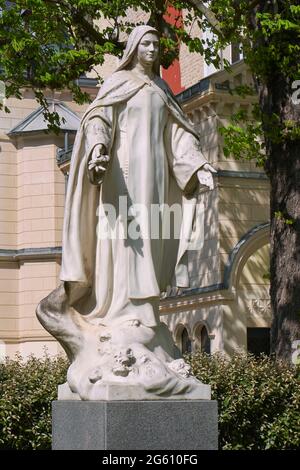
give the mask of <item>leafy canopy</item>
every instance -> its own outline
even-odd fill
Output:
[[[281,79],[286,88],[286,94],[292,95],[294,81],[300,79],[300,2],[285,0],[213,0],[206,2],[195,0],[144,0],[140,1],[132,0],[18,0],[11,2],[0,0],[0,80],[6,83],[6,97],[16,96],[21,99],[23,87],[32,88],[39,103],[44,106],[48,120],[52,117],[43,94],[46,88],[54,90],[69,89],[77,103],[89,102],[89,96],[81,90],[76,79],[93,70],[101,81],[95,66],[103,63],[106,54],[121,56],[124,46],[122,33],[128,33],[136,25],[128,19],[128,8],[142,10],[147,14],[148,22],[161,31],[162,66],[168,67],[177,55],[179,42],[187,44],[190,51],[202,54],[208,63],[212,63],[217,67],[221,65],[220,50],[233,43],[239,45],[245,60],[254,75],[256,86],[266,86],[274,80]],[[254,110],[254,116],[244,116],[245,125],[241,126],[235,118],[230,127],[222,131],[225,139],[225,154],[234,153],[238,158],[258,156],[258,164],[264,164],[264,142],[258,137],[263,134],[272,139],[299,139],[300,134],[297,119],[283,122],[275,106],[273,114],[267,113],[261,108]],[[168,6],[173,6],[179,12],[171,26]],[[204,38],[193,34],[195,24],[200,30],[213,32]],[[222,59],[222,65],[229,69],[229,64]],[[182,9],[185,13],[182,18],[179,14]],[[52,119],[54,130],[57,122]],[[256,144],[251,148],[251,141]]]

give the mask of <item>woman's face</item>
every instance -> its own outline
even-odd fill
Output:
[[[157,35],[153,33],[146,33],[142,38],[138,46],[137,51],[137,61],[143,65],[153,65],[156,60],[158,56],[159,50],[159,39]]]

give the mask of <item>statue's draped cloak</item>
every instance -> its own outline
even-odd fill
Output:
[[[158,76],[153,80],[145,80],[128,70],[122,70],[113,74],[102,86],[97,97],[85,113],[76,136],[72,154],[65,208],[61,280],[79,282],[92,288],[94,303],[90,309],[88,317],[104,318],[110,310],[111,299],[117,296],[120,286],[120,298],[127,295],[129,301],[137,304],[158,297],[171,281],[171,275],[175,267],[175,284],[180,287],[188,287],[187,258],[187,249],[192,228],[196,198],[192,195],[197,186],[196,172],[206,162],[201,152],[198,137],[191,122],[186,118],[165,82]],[[126,196],[129,205],[142,204],[148,208],[153,204],[165,204],[182,203],[183,211],[180,240],[152,240],[147,226],[137,213],[133,214],[143,231],[143,237],[136,240],[102,240],[97,237],[97,224],[103,222],[103,204],[110,203],[117,205],[120,195]],[[87,172],[87,162],[94,148],[99,143],[105,144],[111,159],[101,187],[90,184]],[[154,322],[150,314],[148,320],[144,318],[144,323],[150,325]],[[114,271],[123,268],[123,273],[119,277]],[[130,319],[130,307],[125,314]],[[125,288],[115,283],[126,283]]]

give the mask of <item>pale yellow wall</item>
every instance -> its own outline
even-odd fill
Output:
[[[61,241],[65,191],[65,179],[56,162],[56,149],[65,145],[63,136],[39,134],[24,135],[11,138],[6,135],[9,131],[38,107],[31,90],[24,90],[24,96],[22,100],[9,99],[6,104],[11,110],[10,114],[0,113],[0,249],[18,250],[32,248],[44,248],[61,246]],[[11,356],[20,351],[25,357],[31,353],[42,354],[44,342],[48,345],[49,353],[54,354],[61,352],[61,348],[43,328],[37,320],[35,314],[36,307],[40,300],[47,295],[59,284],[60,260],[43,260],[42,256],[36,259],[18,259],[14,262],[5,262],[0,260],[0,333],[1,355],[3,349]],[[47,97],[61,100],[81,116],[88,105],[80,106],[72,102],[70,94],[66,92],[53,93],[49,92]],[[91,90],[93,98],[98,90]]]
[[[37,261],[28,261],[20,262],[19,275],[19,326],[21,338],[29,338],[37,336],[47,336],[47,334],[38,321],[35,315],[35,309],[40,300],[48,295],[51,291],[57,287],[57,263],[54,261]]]
[[[63,214],[65,187],[65,177],[56,165],[56,148],[65,146],[63,136],[57,137],[52,135],[36,134],[19,136],[9,139],[5,134],[38,107],[31,90],[25,90],[23,100],[7,99],[7,105],[11,110],[11,114],[0,113],[0,123],[1,127],[0,140],[0,244],[2,248],[20,249],[24,248],[58,246],[61,244],[61,233]],[[88,105],[80,106],[73,102],[69,93],[65,92],[52,93],[48,92],[47,97],[62,100],[74,111],[81,115]],[[98,91],[93,90],[93,98]]]
[[[65,183],[63,174],[59,170],[56,163],[56,149],[58,145],[53,144],[53,137],[36,137],[18,138],[18,167],[19,171],[18,176],[18,248],[47,247],[55,246],[60,238],[60,234],[57,229],[56,211],[57,207],[61,207],[60,195],[64,196],[64,189]],[[60,144],[62,146],[62,138]]]
[[[270,327],[271,321],[271,312],[269,292],[269,282],[268,278],[269,274],[270,254],[270,249],[269,244],[266,244],[249,257],[243,268],[240,278],[238,293],[241,300],[241,304],[243,304],[243,308],[246,312],[247,320],[247,327]]]
[[[0,247],[7,249],[14,249],[17,241],[17,160],[15,147],[0,130]]]
[[[28,260],[17,263],[0,263],[0,302],[0,334],[1,350],[11,357],[19,352],[25,357],[31,354],[39,356],[43,355],[45,347],[50,355],[56,355],[63,352],[62,348],[46,331],[41,325],[36,318],[35,312],[37,304],[57,286],[60,267],[58,261],[50,261]]]
[[[219,232],[220,246],[221,272],[223,270],[229,254],[245,233],[257,225],[268,222],[269,218],[269,182],[265,180],[241,178],[224,178],[220,178],[218,206]]]
[[[5,340],[12,335],[14,336],[18,335],[19,328],[18,305],[18,293],[19,289],[18,268],[17,263],[2,261],[4,262],[0,262],[0,340]]]
[[[226,305],[222,306],[223,326],[223,350],[226,355],[230,356],[238,351],[247,351],[247,335],[246,316],[246,312],[240,307],[242,307],[237,300]]]

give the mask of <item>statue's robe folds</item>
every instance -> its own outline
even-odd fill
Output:
[[[85,301],[85,318],[93,322],[107,324],[129,320],[137,320],[149,327],[157,325],[157,305],[160,294],[170,284],[173,273],[177,287],[188,287],[187,262],[187,250],[192,228],[196,199],[193,195],[197,187],[197,172],[206,162],[201,152],[198,138],[192,124],[184,115],[165,82],[160,77],[147,81],[126,70],[115,73],[104,83],[96,99],[85,113],[74,144],[66,201],[63,237],[62,280],[76,282],[89,287],[89,308]],[[91,185],[88,177],[87,164],[95,147],[99,143],[104,144],[110,156],[110,161],[101,186]],[[167,208],[175,202],[180,203],[183,209],[180,236],[165,232],[163,237],[161,231],[170,218]],[[164,205],[165,209],[160,211],[160,231],[153,237],[153,221],[151,217],[151,208]],[[124,213],[120,207],[120,195],[130,209],[124,220]],[[107,203],[116,209],[116,221],[108,209]],[[131,228],[135,235],[126,237]],[[138,229],[142,236],[136,236]]]

